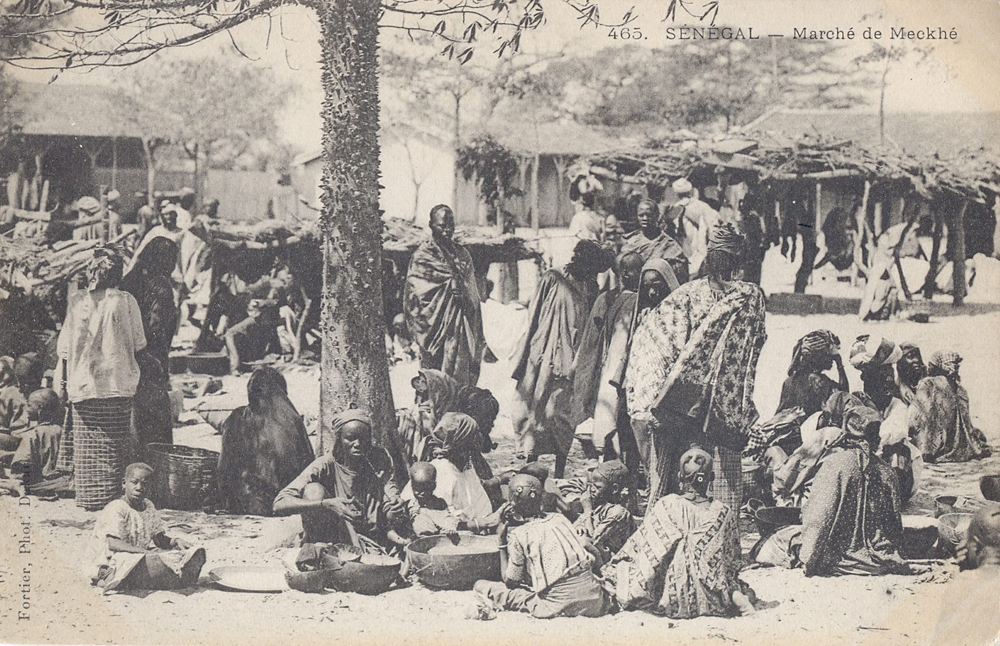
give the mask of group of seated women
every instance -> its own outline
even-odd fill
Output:
[[[850,363],[859,370],[863,389],[849,394],[847,377],[839,353],[839,339],[830,331],[818,330],[797,341],[776,416],[753,429],[744,459],[760,463],[766,476],[759,494],[781,506],[802,507],[802,525],[786,527],[760,543],[755,550],[757,562],[804,567],[807,574],[878,574],[908,570],[899,553],[902,537],[901,508],[919,486],[923,463],[965,461],[990,455],[984,435],[972,425],[967,391],[960,385],[959,368],[961,357],[954,352],[936,352],[925,367],[918,347],[868,335],[859,337],[851,348]],[[823,374],[836,366],[837,381]]]
[[[302,516],[302,554],[323,544],[345,544],[367,553],[401,554],[403,547],[422,535],[453,535],[460,531],[498,535],[503,581],[480,581],[474,587],[483,603],[540,617],[601,615],[614,610],[643,610],[676,618],[753,613],[755,594],[740,578],[739,511],[712,497],[715,469],[712,455],[694,445],[676,463],[679,491],[650,502],[639,524],[623,502],[634,477],[620,460],[603,461],[589,474],[580,505],[572,507],[545,486],[547,470],[537,464],[496,476],[482,455],[494,447],[489,435],[500,407],[488,390],[459,386],[440,371],[422,370],[414,380],[415,404],[398,413],[397,429],[385,439],[392,452],[373,444],[375,425],[368,413],[351,407],[332,419],[333,450],[315,458],[300,416],[288,398],[285,379],[271,368],[257,370],[248,383],[248,405],[233,412],[223,426],[223,449],[219,467],[219,499],[231,512]],[[780,504],[802,506],[802,524],[784,528],[758,543],[754,556],[760,563],[804,568],[806,575],[900,573],[910,571],[900,554],[902,503],[917,484],[921,462],[975,458],[987,453],[982,436],[970,423],[967,395],[959,383],[957,354],[936,352],[925,371],[918,349],[873,337],[860,337],[851,349],[851,364],[860,371],[864,389],[851,395],[835,334],[819,330],[799,340],[782,394],[779,416],[754,428],[746,455],[766,466],[771,491]],[[122,517],[156,511],[143,501],[141,482],[118,511]],[[113,562],[107,555],[123,546],[116,533],[101,537],[103,566]],[[174,566],[164,581],[190,580],[191,567]],[[171,544],[186,549],[185,556],[200,567],[205,557],[184,543]],[[149,467],[137,464],[128,477],[145,480]],[[151,519],[148,539],[164,541]],[[103,570],[95,580],[114,581],[114,572]],[[836,367],[836,380],[823,374]]]

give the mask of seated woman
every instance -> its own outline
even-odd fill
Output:
[[[897,378],[897,386],[901,400],[908,405],[912,404],[920,381],[927,375],[927,369],[924,363],[920,349],[916,344],[908,342],[900,343],[901,356],[896,366]]]
[[[963,358],[955,352],[935,352],[929,361],[928,376],[920,381],[908,410],[909,435],[922,454],[925,462],[963,462],[990,456],[990,451],[983,433],[973,426],[970,413],[968,392],[960,383],[959,369]]]
[[[441,371],[423,368],[411,382],[415,392],[415,402],[411,408],[397,410],[397,443],[407,462],[407,467],[420,460],[424,442],[433,430],[445,412],[454,410],[454,406],[459,389],[458,381]]]
[[[223,436],[218,468],[218,486],[220,505],[232,513],[270,516],[275,498],[315,457],[302,419],[287,395],[287,385],[283,376],[273,368],[266,367],[255,370],[247,384],[248,405],[235,409],[221,426]]]
[[[558,513],[546,514],[542,511],[542,484],[538,479],[526,474],[518,474],[511,479],[508,492],[509,504],[504,507],[503,519],[498,530],[503,583],[491,581],[477,581],[474,586],[476,593],[504,609],[530,613],[533,617],[542,618],[582,616],[597,617],[606,614],[611,607],[610,600],[592,571],[594,559],[565,517]]]
[[[478,426],[473,418],[462,413],[449,412],[444,414],[432,433],[427,439],[427,454],[434,457],[429,461],[436,469],[437,484],[433,494],[444,500],[452,514],[461,521],[464,527],[473,531],[489,530],[496,526],[498,521],[487,493],[473,465],[473,456],[480,452],[481,438]],[[408,483],[401,496],[406,503],[414,500],[412,483]]]
[[[20,439],[20,444],[13,457],[12,464],[12,472],[22,474],[29,491],[39,495],[37,488],[45,482],[60,475],[57,465],[62,432],[64,410],[57,394],[52,389],[38,389],[30,394],[27,400],[27,409],[28,427],[13,434]]]
[[[481,445],[480,452],[472,452],[472,463],[495,509],[503,503],[503,496],[500,486],[508,480],[509,476],[495,476],[484,454],[491,452],[497,445],[492,441],[491,435],[499,410],[499,403],[489,390],[472,386],[462,386],[454,403],[454,410],[469,416],[478,423]],[[422,453],[429,453],[425,449]],[[434,456],[427,456],[427,460]]]
[[[840,340],[829,330],[816,330],[799,339],[794,348],[787,379],[783,383],[777,412],[773,418],[756,425],[751,429],[749,441],[743,452],[745,457],[761,460],[765,463],[773,462],[773,457],[764,455],[779,449],[784,457],[801,447],[803,440],[801,429],[810,416],[820,412],[833,393],[849,391],[849,386],[842,360],[839,354]],[[836,365],[839,380],[835,382],[824,373]]]
[[[850,360],[853,366],[859,370],[864,391],[854,393],[862,402],[878,411],[882,418],[879,447],[875,449],[896,474],[899,479],[901,499],[906,502],[918,486],[923,463],[921,452],[910,442],[907,418],[907,407],[900,398],[894,367],[902,355],[901,349],[893,342],[877,336],[861,335],[852,346]]]
[[[125,469],[124,496],[109,503],[99,514],[95,525],[93,549],[96,565],[91,577],[92,584],[102,588],[106,594],[114,590],[157,590],[183,588],[195,585],[206,560],[205,549],[194,547],[185,540],[167,536],[158,512],[151,501],[146,498],[153,469],[144,463],[133,463]]]
[[[0,358],[0,449],[15,451],[19,442],[14,439],[9,439],[8,435],[11,431],[20,429],[27,425],[26,399],[18,387],[14,370],[14,358],[5,356]]]
[[[681,456],[678,477],[684,493],[667,495],[656,502],[647,513],[642,524],[602,571],[613,587],[620,608],[645,610],[675,618],[688,618],[700,616],[727,616],[753,613],[752,592],[738,577],[741,560],[738,550],[738,514],[719,501],[707,498],[707,492],[715,477],[712,456],[698,447],[692,447]]]
[[[874,448],[879,442],[879,414],[851,395],[844,404],[844,433],[829,448],[829,454],[822,459],[808,498],[802,508],[802,525],[783,528],[770,537],[758,554],[758,562],[789,567],[803,567],[807,576],[824,576],[846,574],[872,574],[909,573],[909,569],[898,553],[902,540],[901,501],[898,480],[890,467],[876,455]]]
[[[303,529],[302,544],[318,543],[347,544],[372,552],[381,552],[387,527],[386,509],[383,486],[369,460],[372,449],[372,423],[368,414],[357,409],[348,409],[335,416],[332,422],[332,430],[336,437],[332,452],[318,458],[277,495],[272,506],[276,515],[301,514]]]
[[[837,391],[849,391],[849,384],[840,354],[840,339],[829,330],[817,330],[802,337],[795,346],[787,378],[783,384],[778,407],[779,411],[798,406],[802,408],[806,416],[819,412],[832,394]],[[836,366],[839,380],[835,382],[824,373]]]

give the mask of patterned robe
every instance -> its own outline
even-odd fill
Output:
[[[737,515],[718,500],[702,506],[674,493],[658,500],[647,514],[641,525],[602,573],[614,587],[614,594],[622,608],[648,610],[674,618],[733,615],[732,593],[742,588],[738,577],[740,558],[733,537],[738,536]]]

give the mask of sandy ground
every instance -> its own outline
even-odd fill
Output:
[[[184,533],[207,546],[209,558],[199,587],[193,590],[104,596],[88,586],[81,569],[88,563],[87,547],[94,516],[76,508],[71,501],[48,502],[0,500],[0,554],[0,640],[14,642],[191,644],[195,643],[250,644],[343,642],[356,643],[406,639],[410,643],[496,644],[502,634],[539,636],[547,643],[619,643],[625,634],[637,644],[669,639],[680,643],[813,644],[924,644],[932,636],[954,566],[939,565],[929,574],[907,577],[806,579],[801,571],[750,569],[743,574],[762,600],[760,612],[749,618],[673,621],[641,613],[624,613],[606,618],[539,621],[507,612],[488,622],[466,618],[476,605],[472,592],[428,590],[418,584],[374,597],[332,592],[316,595],[293,592],[262,594],[226,592],[211,585],[206,574],[217,565],[276,565],[279,557],[269,548],[296,520],[165,511],[171,533]],[[962,465],[931,466],[909,512],[930,514],[935,496],[947,493],[962,496],[960,503],[972,508],[981,503],[977,480],[983,473],[1000,473],[1000,400],[995,393],[1000,355],[1000,308],[985,307],[980,314],[945,312],[927,324],[904,322],[863,325],[851,315],[767,316],[768,339],[760,361],[755,398],[763,416],[773,413],[794,341],[810,330],[828,327],[840,336],[845,346],[862,331],[919,343],[926,359],[934,350],[953,349],[963,354],[962,380],[970,392],[974,422],[987,434],[998,457]],[[501,447],[490,458],[495,468],[514,466],[510,421],[504,417],[513,388],[506,360],[486,365],[480,385],[493,389],[503,409],[495,436]],[[292,399],[314,429],[319,386],[315,367],[295,367],[287,371]],[[177,442],[218,450],[219,436],[205,423],[175,429]],[[229,408],[244,402],[244,379],[224,379],[225,394],[211,399],[205,407]],[[413,401],[409,382],[417,366],[405,363],[392,369],[397,406]],[[503,318],[487,314],[486,321],[500,321],[504,330],[519,330],[524,310],[491,304]],[[582,473],[588,465],[578,447],[573,448],[568,474]],[[490,331],[497,354],[506,357],[513,340]],[[860,387],[857,372],[847,367],[853,388]]]

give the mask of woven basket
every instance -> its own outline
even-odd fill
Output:
[[[156,507],[184,510],[200,509],[209,505],[214,493],[215,474],[219,456],[217,452],[185,446],[154,443],[147,446],[154,471],[151,497]]]

